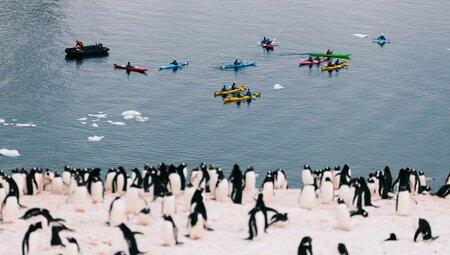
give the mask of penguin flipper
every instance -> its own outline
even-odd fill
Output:
[[[133,232],[134,235],[145,235],[141,232],[135,231],[137,232]]]
[[[176,245],[181,245],[185,243],[182,242],[176,241]]]
[[[436,237],[432,237],[431,240],[435,240],[439,238],[439,236],[434,236]]]

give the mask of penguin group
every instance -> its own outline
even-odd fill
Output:
[[[257,186],[258,172],[250,165],[244,172],[236,163],[230,170],[228,179],[221,167],[202,163],[189,170],[185,163],[177,165],[161,163],[153,166],[145,164],[141,170],[134,168],[126,170],[123,166],[108,169],[104,174],[100,168],[73,168],[67,165],[59,172],[41,168],[23,169],[13,169],[9,175],[0,170],[0,207],[2,224],[15,224],[20,221],[25,221],[29,224],[22,241],[22,254],[26,255],[54,253],[68,255],[82,254],[84,245],[76,240],[82,232],[70,227],[70,221],[52,216],[59,213],[56,210],[52,212],[43,207],[27,208],[22,202],[24,196],[38,197],[42,194],[64,197],[68,207],[76,214],[91,214],[104,205],[108,208],[104,218],[104,225],[114,231],[121,232],[122,247],[115,253],[133,255],[144,254],[145,246],[139,240],[143,234],[135,229],[146,228],[158,228],[154,232],[159,234],[162,246],[178,246],[184,243],[203,239],[208,235],[214,235],[214,224],[209,217],[208,208],[211,203],[225,203],[242,206],[254,205],[247,215],[248,221],[248,235],[241,238],[248,241],[259,240],[270,234],[269,227],[285,228],[289,226],[288,213],[278,211],[270,206],[273,202],[283,198],[277,195],[278,190],[285,190],[289,188],[287,175],[283,169],[269,170],[262,177],[262,183]],[[400,216],[408,216],[415,196],[424,195],[431,195],[450,199],[450,173],[441,189],[434,193],[426,183],[433,178],[426,177],[424,172],[409,168],[401,168],[395,181],[389,168],[371,172],[367,177],[353,177],[351,169],[348,165],[323,168],[319,170],[312,170],[309,165],[304,165],[300,174],[303,185],[298,198],[299,207],[306,210],[315,210],[319,204],[336,206],[336,229],[344,231],[352,231],[352,217],[369,217],[369,212],[374,212],[378,207],[375,203],[379,200],[396,200],[395,213]],[[425,219],[421,217],[413,241],[432,240],[438,238],[431,235],[431,226]],[[312,238],[307,236],[302,239],[298,248],[298,254],[312,254]],[[183,222],[176,222],[180,215],[184,215],[187,223],[185,230],[179,229]],[[337,249],[340,254],[348,254],[346,246],[341,242]],[[156,205],[161,208],[160,212],[150,209]],[[392,233],[388,240],[396,240],[396,234]]]

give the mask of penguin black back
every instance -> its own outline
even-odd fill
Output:
[[[135,255],[144,254],[143,252],[139,251],[135,237],[136,233],[137,234],[143,235],[142,234],[141,232],[134,232],[129,229],[124,223],[120,223],[119,227],[123,234],[124,238],[126,241],[128,246],[129,254],[131,255]]]
[[[312,255],[312,241],[311,237],[307,236],[306,236],[304,237],[303,237],[298,248],[298,252],[297,255]]]
[[[346,244],[340,243],[338,245],[338,251],[340,255],[347,255],[349,254],[345,245]]]
[[[28,253],[29,249],[29,238],[31,234],[32,233],[37,230],[40,229],[42,229],[42,224],[43,223],[39,222],[38,223],[30,225],[26,233],[25,234],[22,244],[22,254],[24,255]]]

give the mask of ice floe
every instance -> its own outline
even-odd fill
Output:
[[[100,141],[105,137],[103,136],[98,136],[94,135],[96,136],[90,136],[88,137],[88,141]]]
[[[110,120],[106,121],[112,125],[120,126],[124,126],[127,124],[123,122],[115,122]]]
[[[284,88],[283,86],[279,84],[275,84],[273,88],[276,90],[280,90]]]
[[[142,114],[140,112],[133,110],[127,110],[129,111],[125,111],[121,113],[121,115],[125,120],[129,120],[134,119],[141,116]]]
[[[98,124],[94,123],[93,122],[92,127],[98,127]]]
[[[0,123],[5,123],[5,120],[4,119],[0,119]]]
[[[19,127],[35,127],[37,126],[33,123],[18,123],[14,126]]]
[[[19,157],[20,155],[18,151],[13,149],[12,150],[8,149],[6,149],[2,148],[1,150],[0,148],[0,155],[6,156],[9,157]]]
[[[148,117],[141,117],[139,116],[134,119],[138,122],[144,122],[148,121]]]
[[[107,114],[103,114],[105,113],[101,114],[88,114],[89,117],[95,117],[99,119],[104,118],[106,118]]]
[[[369,36],[365,34],[361,34],[357,33],[352,35],[359,38],[365,38]]]
[[[87,119],[88,118],[85,117],[81,118],[77,119],[77,120],[82,121],[86,121]]]

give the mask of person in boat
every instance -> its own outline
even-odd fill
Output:
[[[267,40],[265,36],[261,42],[262,44],[266,44]]]
[[[333,50],[332,52],[329,48],[326,53],[327,54],[333,54]]]
[[[266,44],[271,44],[273,42],[268,38],[267,37]]]
[[[178,64],[178,62],[174,59],[170,64],[177,66]]]
[[[237,92],[236,97],[238,98],[242,98],[242,94],[239,92]]]
[[[251,89],[248,89],[245,95],[246,96],[250,96],[251,98],[252,94],[251,91],[249,90]]]
[[[76,47],[78,48],[82,48],[84,45],[82,41],[76,40]]]
[[[231,87],[232,90],[236,89],[236,85],[233,81],[233,83]]]
[[[335,65],[340,65],[341,64],[338,58],[335,62]]]
[[[226,86],[227,85],[223,85],[222,92],[224,92],[228,90]]]
[[[332,61],[329,61],[328,65],[326,66],[331,67],[333,66],[333,65]]]
[[[318,56],[317,56],[313,59],[319,61],[320,61],[320,57]]]
[[[313,57],[312,56],[308,56],[310,57],[307,59],[307,61],[312,62],[313,61]]]
[[[386,40],[385,36],[382,34],[377,38],[378,42],[380,40]]]
[[[239,65],[243,62],[241,62],[236,59],[234,62],[234,65]]]
[[[131,67],[132,66],[130,62],[129,61],[126,65],[126,67]]]

